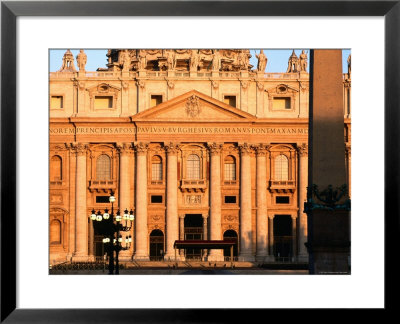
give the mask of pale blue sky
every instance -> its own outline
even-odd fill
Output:
[[[272,50],[264,49],[264,53],[266,54],[268,60],[266,72],[286,72],[288,64],[288,60],[292,52],[292,49],[286,50],[276,49]],[[107,58],[106,56],[107,50],[101,49],[85,49],[85,53],[87,54],[87,58],[86,71],[96,71],[97,68],[101,67],[105,68],[107,63]],[[50,61],[49,64],[50,72],[54,72],[60,69],[62,62],[62,58],[66,50],[67,49],[55,49],[50,51],[49,57]],[[342,59],[343,73],[347,73],[347,59],[350,53],[350,50],[344,49],[342,52]],[[259,53],[259,49],[255,50],[250,50],[252,57],[249,62],[255,67],[257,66],[257,60],[254,54]],[[74,58],[79,53],[79,49],[71,49],[71,51],[74,55]],[[297,50],[296,48],[295,52],[298,57],[302,50]],[[306,50],[309,56],[309,50]],[[77,66],[76,61],[75,64]]]

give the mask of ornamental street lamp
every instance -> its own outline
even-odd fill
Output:
[[[119,232],[126,232],[131,230],[134,220],[134,215],[131,209],[129,213],[126,208],[122,217],[118,209],[114,216],[114,207],[115,197],[113,191],[111,191],[109,201],[111,204],[111,212],[106,208],[104,212],[92,210],[92,214],[90,216],[94,227],[97,233],[104,236],[103,240],[109,259],[109,274],[114,274],[114,250],[116,255],[115,262],[115,274],[119,274],[119,252],[122,250],[127,250],[131,247],[132,241],[132,235],[125,236],[125,240]],[[124,240],[125,246],[121,246]]]

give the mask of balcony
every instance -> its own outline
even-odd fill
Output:
[[[63,186],[63,181],[61,180],[52,180],[54,181],[50,181],[50,187],[59,187]]]
[[[116,190],[117,186],[117,181],[113,180],[89,180],[89,190],[92,192],[96,191],[97,192],[107,192],[110,190]]]
[[[206,181],[204,180],[181,180],[180,186],[180,190],[183,192],[205,192],[206,186]]]
[[[239,183],[238,182],[237,180],[224,180],[223,183],[224,186],[228,185],[229,186],[235,186]]]
[[[272,191],[281,193],[290,192],[294,192],[296,188],[296,181],[294,180],[271,180],[269,184],[269,190]]]

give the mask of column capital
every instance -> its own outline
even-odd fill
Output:
[[[240,149],[241,155],[245,156],[246,155],[250,155],[248,154],[252,153],[252,146],[247,143],[242,143],[238,145],[239,149]]]
[[[203,221],[204,220],[206,219],[210,216],[207,214],[202,214]]]
[[[171,142],[167,144],[164,144],[164,147],[168,155],[174,155],[178,154],[179,150],[179,145]]]
[[[79,156],[85,155],[89,147],[88,144],[84,143],[80,143],[75,142],[71,143],[71,147],[75,153]]]
[[[308,154],[308,144],[304,143],[302,143],[297,145],[297,150],[299,154],[299,156],[307,156]]]
[[[117,143],[117,145],[116,145],[118,150],[121,155],[125,154],[129,154],[132,153],[132,143],[128,142],[124,143]]]
[[[207,146],[212,156],[213,155],[219,155],[221,152],[223,148],[223,144],[219,143],[212,142],[214,143],[207,143]]]
[[[270,145],[262,143],[254,145],[252,147],[255,151],[258,157],[259,156],[266,156],[269,151]]]
[[[276,215],[268,215],[268,219],[273,220],[275,216]]]
[[[136,145],[134,146],[136,150],[137,154],[146,154],[148,149],[148,143],[139,142],[134,144]]]
[[[178,216],[180,219],[184,219],[186,215],[187,214],[181,214]]]

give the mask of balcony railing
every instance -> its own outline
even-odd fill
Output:
[[[181,191],[194,192],[200,192],[198,191],[204,192],[206,188],[206,181],[204,180],[181,180],[181,182],[180,187]]]
[[[115,190],[116,188],[116,181],[114,180],[89,180],[89,190],[92,191],[96,191],[100,192],[101,191],[105,191],[105,192],[112,189]]]
[[[225,185],[236,185],[238,184],[237,180],[226,180],[222,183]]]
[[[61,186],[63,185],[63,181],[61,180],[53,180],[55,181],[50,181],[50,186],[52,187]]]
[[[272,191],[281,192],[293,192],[296,188],[296,181],[294,180],[271,180],[269,189]]]

